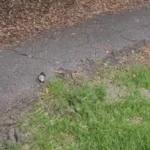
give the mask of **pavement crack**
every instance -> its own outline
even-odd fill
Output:
[[[137,40],[132,39],[128,38],[123,35],[119,35],[122,36],[120,37],[128,41],[133,42],[137,42]]]
[[[39,59],[39,58],[32,55],[27,54],[25,53],[19,52],[15,50],[12,50],[12,51],[21,56],[25,56],[30,58]]]
[[[35,59],[42,62],[46,63],[45,59],[40,58],[32,55],[20,52],[19,52],[15,50],[11,50],[14,52],[18,55],[26,57],[33,59]],[[50,60],[49,62],[51,62]]]
[[[85,32],[85,35],[87,40],[87,44],[90,44],[90,39],[89,34]]]
[[[96,58],[97,55],[97,51],[95,47],[91,44],[89,43],[91,43],[90,40],[90,35],[86,32],[84,32],[85,35],[87,40],[86,45],[89,45],[91,49],[94,49],[94,54]]]

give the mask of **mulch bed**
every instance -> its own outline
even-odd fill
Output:
[[[21,40],[25,38],[23,37],[34,35],[43,30],[53,28],[73,25],[85,19],[104,12],[115,12],[123,9],[130,8],[137,5],[146,4],[150,2],[150,0],[1,0],[0,3],[0,46],[11,43],[11,42]]]

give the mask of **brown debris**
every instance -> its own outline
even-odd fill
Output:
[[[96,14],[98,14],[104,12],[112,11],[116,11],[127,8],[131,8],[132,6],[139,5],[141,4],[150,2],[150,0],[123,0],[125,1],[119,0],[65,0],[1,0],[0,3],[0,44],[4,43],[7,44],[14,41],[23,39],[24,37],[34,35],[39,32],[46,29],[76,24],[78,22],[86,18],[89,18]]]
[[[142,64],[140,65],[149,66],[150,64],[150,45],[149,45],[145,47],[140,51],[140,53],[138,55],[137,59],[138,63]]]

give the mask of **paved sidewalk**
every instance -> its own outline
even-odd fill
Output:
[[[44,71],[47,75],[47,77],[52,77],[52,70],[61,67],[68,68],[72,69],[77,67],[81,62],[81,60],[86,58],[93,59],[97,58],[101,60],[105,58],[106,56],[105,50],[112,50],[115,52],[123,49],[127,47],[133,47],[139,43],[150,42],[150,7],[145,8],[138,8],[132,11],[125,11],[120,14],[112,15],[101,15],[96,17],[76,26],[63,29],[56,31],[46,31],[38,36],[31,39],[11,49],[7,50],[7,49],[0,53],[0,112],[8,110],[13,106],[22,109],[22,105],[29,105],[34,98],[38,84],[36,78],[39,73]]]

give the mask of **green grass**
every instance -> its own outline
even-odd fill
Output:
[[[140,88],[150,89],[150,69],[138,66],[125,68],[117,70],[110,70],[113,72],[108,78],[112,80],[112,84],[116,84],[120,86],[126,86],[130,92],[124,98],[119,101],[110,102],[107,98],[108,93],[107,90],[108,83],[102,81],[96,84],[91,82],[83,84],[79,86],[70,84],[66,81],[58,79],[53,82],[48,88],[48,92],[41,99],[34,111],[26,116],[24,122],[21,126],[22,130],[30,133],[30,138],[27,142],[31,150],[150,150],[150,99],[145,95],[141,95]]]
[[[138,88],[145,88],[150,89],[150,68],[142,66],[134,66],[130,67],[132,66],[124,68],[123,68],[115,72],[115,78],[116,82],[122,83],[123,84],[127,86],[131,86],[134,85]]]

